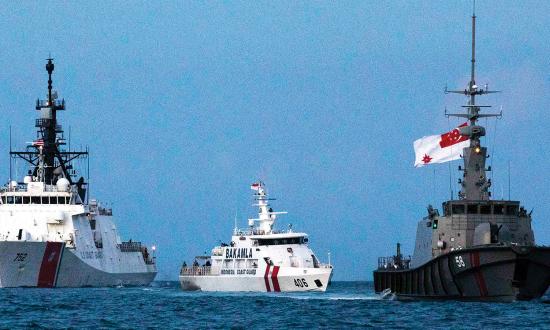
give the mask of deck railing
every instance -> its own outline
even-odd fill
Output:
[[[129,242],[123,242],[120,244],[118,244],[119,249],[120,247],[121,252],[140,252],[142,251],[142,247],[141,242],[131,242],[127,241]]]
[[[145,263],[149,265],[152,265],[156,263],[155,257],[149,253],[149,252],[146,246],[141,244],[141,242],[133,242],[129,241],[127,242],[121,242],[123,243],[117,245],[120,249],[121,252],[141,252],[143,258]]]
[[[405,258],[401,257],[402,258],[399,258],[395,256],[390,256],[392,257],[379,257],[378,260],[378,269],[381,270],[402,270],[409,269],[411,260],[410,256]]]
[[[211,275],[211,266],[193,266],[189,267],[185,266],[181,268],[180,275],[193,276],[198,276]]]

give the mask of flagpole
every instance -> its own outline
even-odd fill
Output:
[[[432,185],[433,183],[432,192],[432,200],[435,200],[435,191],[436,181],[435,166],[433,169],[433,180]]]
[[[451,174],[452,176],[451,166],[451,162],[448,162],[449,176],[449,182],[450,196],[450,200],[453,200],[453,196],[452,183],[452,179]]]

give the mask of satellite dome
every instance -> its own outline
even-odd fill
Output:
[[[60,191],[64,192],[68,191],[69,185],[70,187],[70,181],[65,178],[59,178],[56,184],[58,191]]]
[[[16,188],[18,185],[17,181],[11,181],[9,185],[11,188]]]
[[[32,178],[32,176],[28,175],[24,177],[24,183],[27,184],[33,181]]]

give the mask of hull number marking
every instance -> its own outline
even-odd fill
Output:
[[[15,262],[21,262],[25,261],[25,260],[28,255],[28,253],[17,253],[15,258],[12,260]]]
[[[308,287],[308,285],[305,279],[303,278],[301,279],[294,279],[294,283],[296,287]]]
[[[457,267],[461,268],[465,267],[465,263],[462,257],[463,256],[455,256],[455,262],[457,266]]]
[[[80,251],[81,260],[82,259],[102,259],[103,257],[103,252],[101,251]]]

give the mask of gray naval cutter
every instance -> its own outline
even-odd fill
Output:
[[[458,170],[463,172],[463,178],[458,181],[461,186],[459,197],[442,203],[442,214],[430,205],[426,216],[418,223],[415,247],[412,258],[402,256],[398,243],[396,256],[378,258],[378,267],[374,272],[374,286],[377,293],[392,294],[400,300],[419,299],[433,300],[442,299],[497,301],[529,300],[541,297],[546,291],[550,283],[550,247],[536,246],[531,223],[531,214],[516,200],[492,200],[490,190],[491,182],[485,174],[492,169],[486,167],[487,149],[480,144],[480,137],[485,136],[485,128],[477,124],[478,118],[500,116],[500,114],[480,114],[480,110],[486,106],[476,105],[476,96],[496,92],[478,88],[475,81],[475,12],[472,18],[472,46],[471,79],[466,90],[445,92],[466,95],[470,99],[465,107],[468,113],[446,114],[449,116],[467,118],[469,126],[460,127],[461,135],[470,137],[470,146],[463,149],[464,167],[459,166]]]

